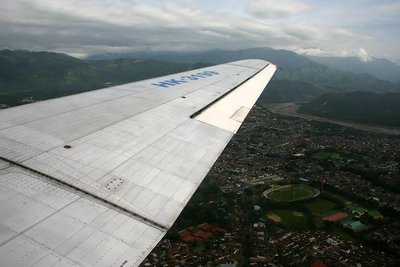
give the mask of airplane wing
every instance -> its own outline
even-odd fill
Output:
[[[167,232],[242,122],[276,70],[276,66],[263,60],[244,60],[103,89],[7,109],[0,111],[0,266],[138,266]]]

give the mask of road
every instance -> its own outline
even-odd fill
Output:
[[[322,122],[332,123],[351,128],[372,132],[388,134],[396,135],[400,135],[400,129],[386,128],[381,126],[365,124],[357,123],[350,122],[332,119],[325,118],[312,115],[298,113],[299,105],[290,101],[289,103],[284,103],[275,105],[268,108],[271,112],[279,114],[289,116],[302,118],[308,120],[312,120]]]

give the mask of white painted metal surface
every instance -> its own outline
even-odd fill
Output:
[[[208,123],[227,130],[236,133],[239,128],[252,107],[255,103],[265,87],[265,81],[271,79],[276,69],[275,65],[270,65],[262,70],[251,79],[238,87],[226,96],[216,102],[196,116],[195,119]]]
[[[140,263],[165,234],[166,229],[159,229],[153,225],[147,224],[131,215],[117,210],[79,192],[57,184],[39,175],[0,161],[4,168],[0,170],[0,200],[1,204],[0,215],[0,266],[120,266],[125,263],[130,266]]]
[[[275,66],[262,60],[245,60],[109,88],[4,110],[0,112],[0,157],[5,160],[0,162],[0,264],[6,266],[41,266],[58,265],[95,266],[137,266],[158,242],[173,223],[244,119],[275,70]],[[201,110],[202,114],[194,119],[190,117]]]

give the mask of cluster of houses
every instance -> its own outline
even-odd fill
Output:
[[[223,234],[227,232],[226,230],[216,225],[211,224],[207,223],[204,223],[196,227],[194,226],[193,226],[186,229],[180,231],[179,234],[182,241],[190,243],[190,242],[199,241],[207,241],[212,238],[216,235]]]

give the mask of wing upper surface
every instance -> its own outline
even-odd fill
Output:
[[[14,207],[19,215],[8,220],[0,216],[0,238],[0,256],[6,252],[12,262],[20,257],[13,247],[26,245],[26,251],[42,251],[40,259],[86,266],[123,264],[125,260],[128,266],[137,265],[153,248],[173,223],[235,132],[275,71],[275,66],[263,60],[245,60],[133,83],[8,109],[1,111],[0,124],[0,157],[12,164],[1,163],[1,181],[10,201],[0,204],[1,214],[10,214]],[[74,229],[77,241],[74,245],[87,253],[74,251],[68,243],[72,237],[59,233],[63,228],[61,221],[64,216],[72,221],[78,220]],[[101,228],[96,219],[84,221],[85,212],[93,209],[93,218],[102,218],[106,212],[110,221],[116,220],[113,227]],[[208,119],[220,113],[221,108],[231,110],[222,116],[236,123],[235,129],[224,127],[220,121],[214,123]],[[28,208],[21,204],[26,202],[27,197],[37,202],[38,218],[24,216]],[[49,204],[58,197],[51,193],[57,190],[66,194],[65,201],[55,208]],[[10,173],[22,180],[25,187],[19,191],[13,180],[8,178]],[[24,183],[44,184],[36,193],[28,189]],[[118,246],[108,257],[99,258],[107,247]],[[67,212],[78,204],[82,212],[74,217]],[[191,115],[203,111],[206,119],[192,119]],[[20,228],[11,227],[14,221],[26,220]],[[125,251],[134,251],[131,258],[123,258]],[[90,227],[98,234],[89,235],[85,227]],[[68,247],[69,250],[56,250],[60,247]],[[22,265],[33,265],[29,261]]]
[[[45,177],[12,165],[7,165],[4,161],[0,161],[0,199],[1,203],[0,216],[0,261],[2,266],[121,266],[126,262],[130,266],[141,262],[152,248],[165,235],[165,230],[159,229],[125,213],[106,205],[100,201],[89,197],[73,190],[48,181]]]

